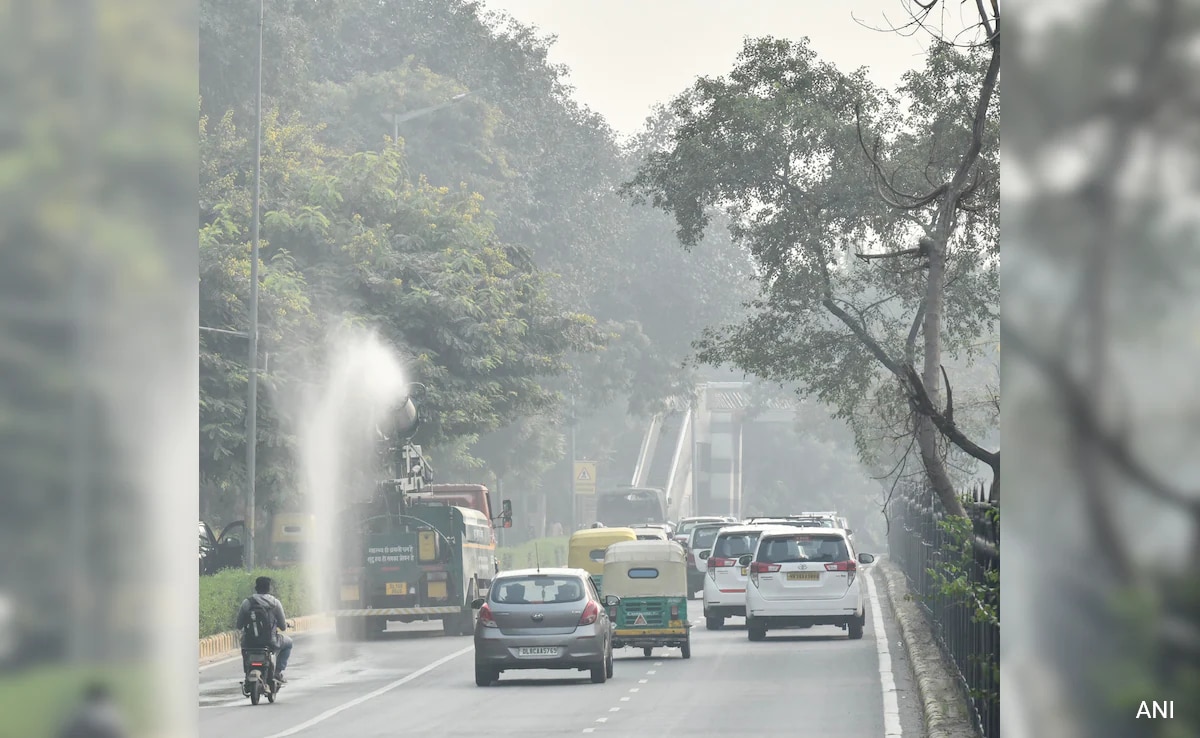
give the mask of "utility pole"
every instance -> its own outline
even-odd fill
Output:
[[[259,265],[262,133],[262,83],[263,37],[265,10],[265,0],[259,0],[259,13],[256,76],[256,129],[251,261],[250,269],[249,346],[246,440],[246,473],[247,479],[245,509],[246,541],[244,551],[244,561],[247,571],[253,570],[255,560],[255,547],[257,408]]]
[[[577,530],[579,522],[578,498],[575,492],[575,476],[574,472],[576,457],[576,427],[575,397],[572,393],[571,400],[569,422],[569,456],[568,471],[569,483],[571,531]]]

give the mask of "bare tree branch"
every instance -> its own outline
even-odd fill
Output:
[[[916,341],[918,337],[924,320],[925,308],[925,301],[923,298],[918,307],[905,342],[905,356],[907,363],[915,365],[916,349]]]
[[[900,192],[886,176],[878,157],[879,143],[878,137],[870,151],[866,145],[861,120],[861,104],[855,104],[855,117],[857,136],[861,148],[872,168],[874,174],[873,179],[879,195],[887,204],[895,208],[905,210],[915,210],[926,206],[935,201],[945,193],[947,189],[946,185],[939,186],[929,193],[918,196]],[[884,187],[892,194],[891,198],[883,191]],[[901,203],[897,199],[904,199],[912,201],[907,203]]]
[[[1000,453],[988,451],[971,440],[950,420],[934,406],[916,370],[911,364],[904,368],[906,378],[912,391],[914,404],[919,412],[929,418],[941,433],[964,452],[989,466],[998,477],[999,470]]]
[[[1146,463],[1137,458],[1123,436],[1105,427],[1083,389],[1062,364],[1034,347],[1018,333],[1006,328],[1004,341],[1011,350],[1027,359],[1055,388],[1072,424],[1083,437],[1096,444],[1114,467],[1152,496],[1164,502],[1181,508],[1193,516],[1200,516],[1200,490],[1188,491],[1179,489],[1157,476]]]

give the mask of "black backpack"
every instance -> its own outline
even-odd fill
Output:
[[[253,594],[249,600],[250,605],[248,621],[242,630],[242,648],[267,648],[274,645],[275,620],[273,604],[265,599]]]

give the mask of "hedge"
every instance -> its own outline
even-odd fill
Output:
[[[501,570],[525,568],[531,568],[539,564],[545,567],[566,566],[569,538],[564,537],[537,539],[518,546],[497,549],[497,555]]]
[[[254,592],[254,581],[259,576],[270,576],[274,582],[273,592],[281,601],[288,619],[313,614],[312,607],[311,587],[306,570],[299,568],[283,569],[261,569],[250,572],[238,569],[230,569],[200,578],[199,619],[199,637],[202,638],[234,629],[238,610],[243,600]]]

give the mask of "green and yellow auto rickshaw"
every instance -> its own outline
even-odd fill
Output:
[[[674,541],[641,540],[615,543],[608,547],[604,564],[605,596],[614,595],[619,602],[609,606],[611,618],[615,625],[614,648],[641,647],[648,659],[655,647],[680,648],[684,659],[690,659],[690,624],[687,611],[688,592],[686,555],[682,546]]]
[[[598,590],[602,590],[602,585],[606,551],[610,545],[619,542],[637,541],[637,534],[633,529],[622,527],[602,527],[576,531],[570,538],[568,546],[568,567],[583,569],[589,573]]]

